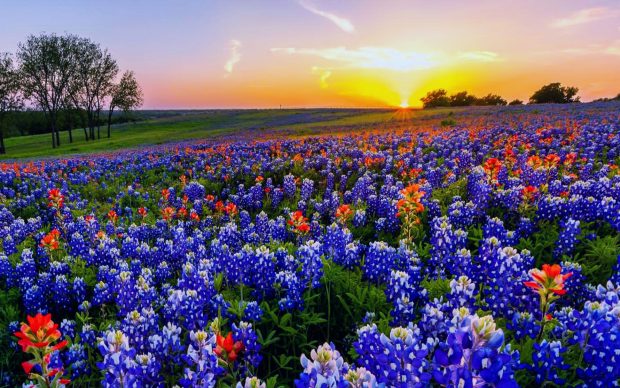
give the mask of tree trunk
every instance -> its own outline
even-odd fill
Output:
[[[69,111],[68,114],[68,127],[69,143],[71,143],[73,142],[72,133],[73,122],[72,118],[73,118],[71,111]]]
[[[60,146],[61,142],[60,144],[60,137],[59,132],[60,132],[58,128],[57,127],[55,128],[56,134],[56,142],[57,146]]]
[[[4,142],[4,130],[2,124],[3,126],[3,117],[4,113],[0,113],[0,154],[5,154],[6,152]]]
[[[96,116],[97,132],[97,138],[99,139],[101,138],[100,131],[100,111],[98,108]]]
[[[87,130],[86,125],[83,125],[83,128],[85,137],[85,141],[88,141],[89,139],[89,138]]]
[[[56,128],[55,130],[56,123],[54,113],[53,115],[50,111],[50,117],[49,115],[51,131],[52,141],[52,148],[56,148],[57,147]]]
[[[52,127],[51,133],[52,139],[52,148],[56,148],[56,143],[55,132],[53,126]]]
[[[89,139],[91,140],[95,140],[94,133],[93,116],[92,111],[88,111],[87,114],[88,123],[89,133]]]
[[[110,107],[108,116],[107,131],[107,138],[110,138],[111,133],[110,129],[111,125],[111,120],[113,111],[113,107]]]
[[[4,142],[3,130],[4,129],[0,128],[0,154],[5,154],[6,152]]]

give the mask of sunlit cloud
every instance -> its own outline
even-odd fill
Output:
[[[241,47],[241,42],[233,39],[230,46],[230,57],[225,64],[224,68],[226,72],[226,76],[229,76],[233,71],[235,65],[240,61],[241,57],[240,49]]]
[[[619,15],[620,11],[608,8],[609,7],[594,7],[592,8],[582,9],[564,18],[555,19],[550,25],[555,28],[565,28],[585,24],[604,19],[615,17]]]
[[[319,76],[320,84],[321,88],[325,89],[329,86],[327,82],[327,80],[332,74],[332,70],[322,68],[315,66],[311,69],[313,74],[318,74]]]
[[[381,47],[361,47],[357,49],[348,49],[344,47],[337,47],[333,48],[320,49],[294,48],[272,48],[271,52],[301,55],[316,56],[323,59],[340,63],[347,67],[369,69],[378,69],[398,71],[406,71],[428,69],[434,67],[436,64],[432,54],[409,51],[401,51],[393,48]]]
[[[500,60],[499,54],[489,51],[472,51],[470,52],[464,52],[459,54],[458,57],[462,59],[467,60],[482,62],[495,62]]]
[[[341,17],[329,12],[324,11],[319,9],[315,6],[307,1],[299,0],[298,3],[305,9],[315,14],[325,18],[337,25],[341,29],[346,32],[351,33],[355,31],[355,27],[348,19]]]
[[[577,48],[568,48],[560,51],[565,54],[582,56],[589,55],[605,55],[620,56],[620,39],[607,45],[597,44],[593,44],[585,47]]]

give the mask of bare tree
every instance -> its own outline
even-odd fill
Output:
[[[53,148],[60,145],[60,138],[58,128],[58,113],[63,107],[76,66],[76,51],[75,46],[79,38],[73,35],[58,36],[54,34],[42,34],[38,36],[29,36],[25,42],[19,44],[17,56],[20,66],[20,72],[23,90],[25,97],[32,98],[45,113],[48,119],[52,133],[52,144]]]
[[[12,111],[21,109],[22,105],[22,100],[20,90],[19,74],[13,63],[12,57],[7,53],[0,53],[0,154],[5,154],[6,152],[4,141],[4,120],[7,114]]]
[[[114,85],[111,90],[112,95],[110,102],[108,113],[108,118],[107,137],[110,138],[110,132],[111,120],[114,109],[118,107],[124,111],[127,112],[142,105],[143,101],[143,94],[140,86],[135,77],[134,71],[126,71],[122,76],[118,84]]]
[[[95,140],[95,124],[99,128],[99,117],[105,100],[111,93],[113,82],[118,73],[118,65],[107,50],[102,50],[100,46],[87,39],[81,38],[77,45],[78,53],[76,75],[72,81],[71,94],[76,106],[82,108],[86,113],[88,123],[89,131],[87,139]],[[100,134],[98,129],[98,136],[100,139]]]

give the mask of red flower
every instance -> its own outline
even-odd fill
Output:
[[[533,279],[533,281],[529,281],[523,282],[526,286],[536,291],[542,296],[547,298],[554,295],[563,295],[567,292],[564,288],[564,282],[572,276],[572,272],[562,275],[561,272],[562,269],[560,265],[556,264],[550,265],[543,263],[542,270],[534,269],[530,270],[530,275]]]
[[[48,190],[48,207],[62,208],[64,203],[64,197],[60,190],[61,189],[55,188]]]
[[[242,342],[238,341],[234,342],[232,336],[232,332],[229,332],[227,336],[224,337],[218,333],[216,339],[216,349],[214,349],[214,353],[221,359],[224,361],[234,362],[238,357],[239,353],[244,350],[244,346]]]
[[[28,324],[22,323],[20,331],[14,333],[15,336],[19,338],[18,344],[21,346],[23,351],[26,352],[30,347],[43,348],[60,338],[61,334],[58,329],[58,325],[51,320],[51,314],[43,315],[39,312],[35,317],[27,316]],[[62,341],[54,346],[52,350],[58,350],[63,348],[67,343],[67,341]]]
[[[290,215],[290,219],[287,222],[292,229],[294,233],[304,234],[309,233],[310,227],[307,223],[308,219],[304,216],[302,212],[298,210],[294,212]]]
[[[118,216],[116,212],[114,210],[110,210],[107,215],[108,219],[114,224],[116,224],[117,220],[118,220]]]
[[[529,201],[533,200],[538,190],[536,187],[529,185],[522,190],[522,194],[525,200],[529,202]]]
[[[31,371],[35,365],[36,364],[31,363],[27,361],[21,363],[22,367],[26,374],[30,374]]]
[[[558,165],[560,161],[560,157],[558,155],[554,154],[550,154],[545,157],[544,162],[545,166],[548,168],[554,167]]]
[[[486,173],[493,179],[497,179],[498,174],[502,166],[502,164],[500,160],[496,158],[490,158],[484,163],[483,167]]]
[[[171,207],[167,207],[161,210],[162,218],[166,221],[170,221],[172,218],[175,212],[173,208]]]
[[[234,216],[238,211],[237,207],[234,203],[231,203],[227,204],[224,210],[230,216]]]
[[[425,192],[420,190],[420,186],[417,184],[412,184],[400,191],[403,196],[397,203],[398,212],[397,216],[405,215],[412,213],[420,213],[424,211],[424,207],[421,201],[422,198],[425,194]]]
[[[353,216],[353,212],[349,204],[344,204],[340,206],[339,206],[335,214],[336,218],[342,223],[344,224],[345,223]]]
[[[170,193],[169,189],[163,189],[161,193],[164,200],[164,201],[168,201],[170,194]]]
[[[53,230],[46,234],[42,239],[39,246],[46,249],[50,251],[53,251],[59,248],[59,241],[60,233],[57,229],[53,229]]]
[[[147,216],[147,212],[148,213],[146,208],[142,207],[141,206],[138,210],[138,214],[143,218],[144,218]]]

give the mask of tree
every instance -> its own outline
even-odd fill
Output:
[[[463,106],[470,106],[474,104],[477,100],[477,98],[473,95],[467,93],[469,92],[464,91],[456,93],[450,96],[450,106],[456,107]]]
[[[575,87],[564,87],[558,82],[551,83],[542,87],[530,97],[530,104],[553,103],[568,103],[579,102],[579,97],[576,96],[579,89]]]
[[[21,109],[22,105],[22,101],[20,91],[19,73],[15,67],[11,56],[7,53],[0,53],[0,154],[5,154],[6,152],[4,141],[4,130],[3,126],[5,117],[9,112]]]
[[[503,106],[507,104],[507,101],[500,96],[498,95],[493,94],[489,94],[485,96],[477,99],[475,103],[476,105],[489,106]]]
[[[423,107],[426,108],[441,107],[445,107],[450,106],[450,99],[447,95],[446,89],[439,89],[428,92],[426,96],[420,99],[423,103]]]
[[[511,101],[508,105],[514,106],[515,105],[523,105],[523,101],[518,99],[515,99]]]
[[[85,111],[89,130],[86,134],[86,140],[95,140],[95,123],[98,127],[100,113],[106,98],[112,94],[112,88],[113,82],[118,73],[118,65],[107,50],[102,50],[99,45],[85,38],[80,38],[76,45],[77,55],[77,60],[76,73],[71,85],[71,95],[75,105]],[[98,136],[100,139],[100,134],[98,130]]]
[[[121,109],[125,112],[127,112],[142,105],[143,101],[143,94],[140,86],[135,77],[134,71],[126,71],[122,76],[118,84],[112,86],[111,90],[112,96],[110,100],[108,115],[107,137],[110,138],[110,132],[111,120],[114,109],[117,107]]]
[[[66,95],[70,88],[70,82],[75,72],[77,51],[75,47],[79,38],[73,35],[58,36],[54,34],[43,34],[38,36],[29,36],[25,42],[18,45],[17,59],[18,58],[24,96],[33,99],[46,114],[51,130],[53,148],[60,145],[60,138],[58,128],[58,114],[65,104],[66,100]]]

